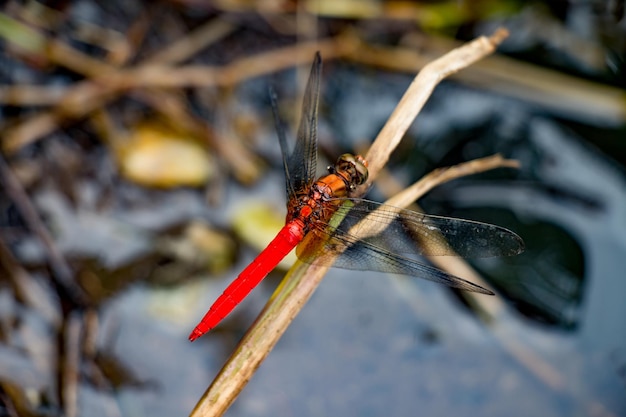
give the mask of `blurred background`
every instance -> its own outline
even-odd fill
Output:
[[[0,116],[2,156],[0,160],[0,416],[187,416],[280,281],[290,261],[275,270],[220,326],[192,345],[186,337],[212,302],[284,224],[284,182],[280,152],[268,98],[268,86],[274,85],[290,138],[299,119],[300,95],[315,51],[320,49],[324,62],[319,124],[320,170],[343,152],[365,151],[422,65],[467,41],[505,26],[511,33],[495,54],[441,83],[391,158],[384,187],[375,184],[368,197],[383,202],[389,189],[406,187],[433,169],[498,153],[521,162],[520,170],[502,169],[458,179],[435,189],[419,202],[426,212],[495,223],[513,230],[526,241],[526,251],[517,257],[469,261],[497,295],[472,297],[416,278],[333,269],[228,412],[229,416],[425,415],[442,416],[626,416],[626,134],[626,14],[623,1],[378,1],[374,0],[262,1],[15,1],[4,2],[0,15]]]

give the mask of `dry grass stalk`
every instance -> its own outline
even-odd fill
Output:
[[[262,312],[196,406],[191,415],[193,417],[222,415],[233,402],[297,314],[319,285],[328,268],[297,262],[291,269]],[[482,37],[455,50],[426,66],[415,79],[381,131],[367,155],[370,165],[370,179],[374,179],[434,88],[440,80],[453,73],[492,53],[496,47],[507,35],[506,30],[500,29],[491,37]]]
[[[66,293],[77,306],[84,306],[87,304],[87,297],[84,291],[75,282],[73,278],[73,272],[69,264],[55,242],[38,213],[32,201],[4,157],[0,154],[0,182],[9,197],[18,209],[26,224],[29,228],[38,238],[44,249],[53,273],[52,278]]]
[[[502,55],[495,55],[481,61],[461,73],[454,75],[454,79],[468,85],[473,85],[485,90],[508,95],[552,110],[565,117],[578,120],[582,117],[589,120],[622,125],[626,119],[626,94],[623,89],[591,81],[545,68]],[[420,68],[426,64],[430,56],[455,47],[459,42],[446,39],[429,37],[427,46],[422,39],[410,42],[416,46],[393,47],[364,45],[361,53],[351,55],[349,60],[366,65],[402,72],[414,72],[415,68]]]
[[[40,113],[27,119],[21,123],[4,131],[2,145],[5,152],[14,153],[26,145],[31,144],[57,129],[64,121],[82,118],[120,95],[134,88],[166,88],[225,86],[231,86],[250,78],[272,73],[293,66],[309,62],[315,51],[320,50],[326,57],[335,57],[348,53],[355,43],[347,42],[345,37],[337,37],[321,41],[304,43],[258,54],[251,57],[242,59],[221,67],[197,66],[174,67],[161,64],[147,64],[127,69],[119,69],[103,64],[99,73],[94,79],[83,81],[70,88],[55,108]],[[93,60],[89,60],[88,64],[84,64],[86,73],[92,74]],[[68,51],[67,47],[59,48],[55,51]],[[69,58],[75,59],[75,54],[71,53]]]
[[[369,163],[370,183],[376,176],[381,168],[387,163],[390,153],[399,143],[404,134],[415,118],[438,83],[443,79],[474,63],[494,51],[497,45],[502,42],[509,33],[504,29],[499,29],[490,37],[481,37],[473,41],[451,51],[442,57],[424,66],[415,78],[401,99],[396,108],[374,142],[366,155],[366,159]],[[364,189],[369,185],[365,184]]]

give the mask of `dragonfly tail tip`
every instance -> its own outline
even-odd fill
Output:
[[[203,335],[203,332],[199,331],[196,327],[191,333],[188,338],[191,343]]]

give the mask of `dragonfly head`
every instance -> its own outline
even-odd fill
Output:
[[[360,155],[355,156],[351,154],[343,154],[338,159],[332,171],[341,175],[348,179],[350,189],[353,189],[362,184],[367,180],[368,176],[367,161]]]

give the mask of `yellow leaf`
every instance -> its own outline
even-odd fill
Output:
[[[256,202],[251,202],[242,204],[242,208],[236,211],[233,218],[233,229],[238,236],[248,244],[259,251],[263,250],[276,235],[281,228],[285,225],[285,210],[276,210],[276,208],[269,205]],[[288,269],[296,261],[295,251],[292,251],[278,266],[283,269]]]
[[[139,184],[146,186],[168,188],[182,186],[202,186],[213,175],[214,168],[204,148],[190,137],[166,128],[143,125],[135,129],[123,145],[118,154],[121,171],[125,177]]]

